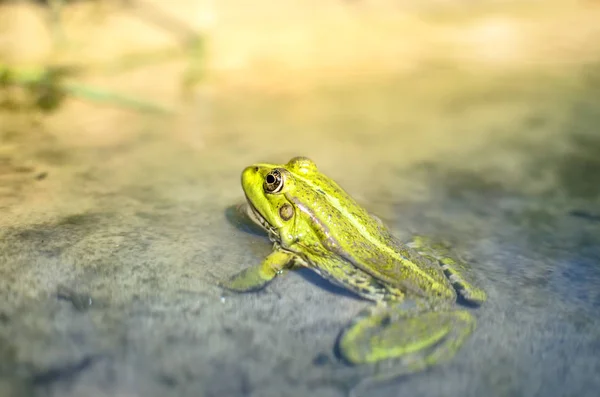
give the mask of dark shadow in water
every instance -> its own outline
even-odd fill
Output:
[[[322,289],[334,294],[343,296],[348,297],[359,300],[366,300],[353,292],[337,285],[322,277],[315,272],[307,268],[300,268],[294,271],[302,276],[305,280]]]
[[[77,361],[72,363],[68,363],[61,366],[56,366],[33,375],[31,381],[34,386],[46,386],[52,383],[59,381],[71,380],[91,367],[94,362],[100,357],[98,356],[88,355]]]
[[[346,359],[343,355],[341,351],[340,346],[341,339],[348,327],[348,325],[342,329],[338,334],[334,343],[333,349],[333,353],[337,360],[341,363],[345,365],[350,367],[354,366],[353,364]]]
[[[594,214],[587,211],[581,210],[573,210],[569,212],[569,215],[580,218],[590,221],[600,222],[600,214]]]
[[[228,222],[235,227],[241,231],[260,236],[266,236],[266,232],[252,221],[243,212],[239,210],[239,204],[235,205],[232,205],[226,208],[224,212],[225,217]]]
[[[481,305],[481,304],[469,301],[464,298],[459,294],[457,292],[457,297],[456,301],[457,305],[459,305],[467,308],[476,309],[482,306]]]

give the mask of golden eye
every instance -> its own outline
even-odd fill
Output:
[[[263,186],[266,193],[277,193],[281,191],[283,187],[284,183],[283,176],[279,170],[275,169],[268,174],[265,178]]]

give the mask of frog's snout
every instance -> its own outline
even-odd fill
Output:
[[[241,181],[243,186],[246,186],[252,183],[259,171],[259,167],[257,166],[250,166],[245,168],[242,172],[241,177]]]

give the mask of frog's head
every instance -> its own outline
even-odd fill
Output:
[[[293,231],[296,215],[296,207],[290,198],[298,196],[297,188],[303,184],[298,179],[298,177],[307,176],[316,171],[316,165],[310,159],[303,157],[294,157],[286,165],[279,165],[262,163],[253,165],[244,169],[241,178],[242,187],[248,201],[247,212],[251,219],[269,232],[272,238],[281,241],[281,235],[294,235]]]

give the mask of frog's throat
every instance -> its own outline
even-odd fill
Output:
[[[247,216],[256,224],[265,230],[268,234],[270,240],[275,243],[280,243],[281,239],[278,230],[270,224],[254,206],[250,200],[246,197],[247,200],[246,211]]]

